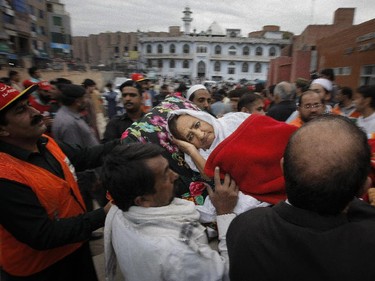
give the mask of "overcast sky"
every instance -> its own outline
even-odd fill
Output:
[[[375,18],[375,0],[198,0],[86,0],[82,1],[72,0],[59,0],[65,5],[65,9],[70,15],[73,36],[86,36],[90,34],[97,34],[108,31],[112,32],[157,31],[168,31],[169,26],[180,26],[183,32],[182,12],[187,5],[192,11],[193,22],[191,24],[191,32],[194,28],[198,31],[207,30],[210,24],[215,21],[224,29],[229,28],[240,28],[244,37],[250,32],[260,30],[265,25],[279,25],[282,31],[290,31],[297,35],[301,33],[308,24],[332,24],[334,11],[340,7],[355,7],[354,25]]]

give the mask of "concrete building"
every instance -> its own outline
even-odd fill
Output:
[[[182,19],[184,28],[182,32],[179,26],[170,26],[168,32],[130,32],[102,33],[95,35],[73,37],[73,43],[74,49],[73,54],[75,59],[84,63],[88,63],[93,67],[101,69],[107,69],[124,71],[126,76],[135,71],[143,71],[156,76],[194,79],[199,77],[200,79],[238,81],[242,79],[251,80],[266,80],[270,59],[278,57],[281,53],[281,49],[291,43],[284,35],[289,33],[282,32],[278,26],[266,26],[254,36],[250,33],[247,37],[241,36],[241,29],[222,29],[218,23],[214,22],[204,31],[191,30],[192,11],[186,6]]]
[[[375,71],[374,27],[374,19],[358,25],[353,25],[355,8],[340,8],[335,11],[332,25],[308,25],[300,35],[294,36],[292,45],[285,48],[281,51],[281,56],[270,61],[270,70],[268,74],[268,85],[272,85],[284,80],[291,81],[295,81],[298,77],[309,79],[311,72],[320,70],[324,68],[334,68],[337,78],[337,83],[355,88],[364,83],[370,83],[374,78]]]
[[[197,33],[196,30],[190,33],[190,24],[192,20],[190,10],[187,6],[183,12],[185,16],[182,18],[185,29],[180,36],[153,37],[143,33],[139,39],[140,67],[147,72],[151,72],[158,76],[191,79],[226,81],[232,81],[237,82],[244,79],[250,81],[255,80],[266,81],[270,59],[278,57],[281,53],[281,49],[291,42],[284,38],[284,32],[280,31],[279,26],[266,26],[253,37],[251,32],[248,37],[242,37],[240,29],[227,29],[224,31],[218,23],[214,22],[209,26],[207,30]]]
[[[4,0],[0,2],[1,15],[3,20],[0,26],[0,63],[6,64],[11,63],[23,66],[26,61],[41,68],[45,67],[57,54],[55,50],[56,46],[50,43],[64,43],[55,39],[60,37],[55,33],[65,34],[65,43],[71,45],[70,22],[69,15],[64,10],[64,5],[58,0],[12,0],[14,1]],[[64,50],[71,49],[67,46]],[[60,28],[57,32],[56,28]]]
[[[72,43],[71,28],[70,15],[65,10],[65,5],[59,2],[61,0],[47,0],[48,23],[49,31],[49,41],[51,53],[52,57],[57,58],[71,58],[72,52]]]

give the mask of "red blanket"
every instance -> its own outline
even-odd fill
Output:
[[[253,114],[243,122],[237,130],[216,147],[207,160],[204,171],[208,176],[213,177],[214,173],[214,168],[218,165],[222,174],[228,173],[236,182],[242,192],[252,196],[261,201],[275,204],[282,200],[286,199],[284,179],[280,165],[280,161],[282,157],[288,141],[293,132],[297,130],[298,128],[265,116]]]

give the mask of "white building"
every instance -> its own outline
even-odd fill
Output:
[[[163,77],[186,78],[193,79],[200,78],[201,80],[232,81],[236,82],[242,79],[251,80],[261,80],[265,81],[267,78],[268,68],[270,59],[280,56],[282,48],[286,45],[290,44],[290,40],[283,39],[283,32],[279,31],[279,27],[271,26],[270,31],[266,26],[262,32],[254,32],[254,36],[246,37],[241,37],[241,29],[226,29],[225,33],[215,21],[205,32],[197,34],[195,30],[192,34],[185,31],[190,30],[190,24],[193,19],[189,17],[192,12],[187,7],[184,12],[185,16],[182,18],[184,22],[185,32],[181,36],[167,37],[139,37],[139,48],[141,68],[145,69]]]

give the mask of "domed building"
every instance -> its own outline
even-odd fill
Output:
[[[152,71],[161,76],[167,78],[181,78],[222,81],[232,81],[237,82],[243,79],[250,80],[266,80],[270,60],[280,56],[282,47],[290,44],[289,40],[283,39],[283,32],[279,30],[279,26],[265,26],[262,31],[258,32],[256,36],[249,35],[249,37],[242,37],[240,29],[224,29],[215,21],[204,31],[198,32],[194,29],[192,33],[189,26],[193,20],[190,9],[187,6],[183,12],[184,32],[180,32],[179,27],[170,27],[170,33],[175,36],[159,37],[153,37],[141,36],[139,39],[139,48],[141,68],[147,71]]]

